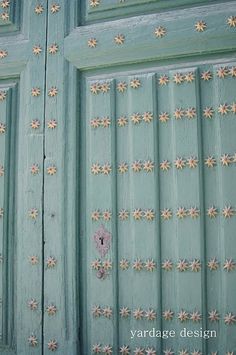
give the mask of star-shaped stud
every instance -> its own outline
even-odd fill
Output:
[[[212,156],[208,156],[205,160],[205,165],[209,168],[213,168],[216,164],[216,159]]]
[[[129,212],[127,210],[123,209],[121,210],[120,210],[118,215],[119,219],[123,220],[127,220],[129,216]]]
[[[54,43],[50,45],[48,49],[48,53],[50,54],[54,54],[53,55],[57,53],[59,49],[59,48],[58,44]]]
[[[134,351],[134,355],[145,355],[144,348],[136,347]]]
[[[56,306],[52,304],[53,305],[49,305],[46,307],[46,311],[49,316],[53,316],[55,315],[57,311],[57,307]]]
[[[189,263],[189,269],[194,272],[199,272],[201,269],[201,261],[200,263],[199,259],[195,259]]]
[[[4,101],[5,100],[7,95],[6,91],[0,91],[0,101]]]
[[[4,214],[4,209],[2,208],[0,208],[0,218],[2,218]]]
[[[157,26],[159,27],[155,28],[154,35],[155,33],[156,38],[161,38],[166,35],[166,29],[162,26]]]
[[[6,125],[4,123],[0,123],[0,134],[4,134],[6,131]]]
[[[160,165],[160,169],[163,171],[168,171],[170,168],[170,162],[167,160],[165,160],[161,162]]]
[[[227,67],[221,67],[217,69],[216,72],[217,77],[221,78],[225,78],[229,74],[228,69]]]
[[[129,346],[125,345],[124,345],[120,347],[119,352],[123,355],[129,355],[130,354],[130,350]]]
[[[6,50],[0,50],[0,59],[5,59],[3,58],[7,57],[8,53]]]
[[[211,310],[213,311],[209,311],[208,314],[208,318],[211,322],[215,322],[219,321],[220,317],[218,312],[216,311],[218,310]]]
[[[190,316],[190,320],[192,320],[194,322],[200,322],[200,321],[202,318],[201,314],[197,311],[195,311],[191,313]]]
[[[158,80],[159,85],[163,86],[167,85],[169,81],[169,77],[166,75],[161,75]]]
[[[127,90],[127,83],[123,81],[119,82],[118,81],[117,87],[116,87],[118,91],[118,92],[123,93]]]
[[[196,21],[195,28],[197,32],[201,32],[205,31],[205,30],[207,26],[205,22],[203,21],[198,21],[197,23]]]
[[[101,168],[101,172],[102,174],[107,176],[111,173],[112,169],[111,164],[107,163],[105,163]]]
[[[39,165],[37,164],[33,164],[30,169],[31,174],[33,175],[37,175],[39,172]]]
[[[188,262],[184,259],[180,259],[177,264],[177,269],[181,272],[187,271],[189,266]]]
[[[183,207],[179,207],[177,210],[176,214],[177,218],[182,219],[186,217],[187,216],[187,212],[189,212]]]
[[[129,317],[131,312],[130,311],[128,307],[122,307],[119,312],[119,313],[122,318],[126,318]]]
[[[227,271],[228,272],[233,271],[236,267],[236,263],[232,260],[234,259],[226,259],[225,263],[224,261],[223,269]]]
[[[130,87],[134,89],[138,89],[141,85],[141,81],[137,78],[135,78],[131,80],[130,83]]]
[[[164,319],[164,320],[169,321],[173,319],[174,313],[172,310],[168,309],[168,310],[163,311],[162,315]]]
[[[224,321],[226,325],[231,325],[236,323],[236,316],[231,312],[230,312],[226,314],[224,318]]]
[[[55,339],[51,339],[51,341],[50,339],[47,345],[49,350],[52,351],[56,351],[58,347],[58,344],[56,340]]]
[[[58,12],[59,12],[60,8],[60,5],[55,3],[56,4],[52,4],[50,10],[52,14],[54,14]]]
[[[110,318],[112,317],[113,312],[111,308],[112,307],[104,307],[102,312],[103,316],[104,316],[109,319]]]
[[[122,34],[117,34],[114,38],[114,42],[118,45],[122,45],[125,41],[125,36]]]
[[[146,262],[145,260],[144,267],[147,271],[151,271],[151,272],[155,270],[156,266],[156,264],[153,259],[148,259]]]
[[[184,159],[181,157],[177,157],[177,158],[174,162],[175,167],[179,170],[182,170],[185,166],[186,162],[185,159]]]
[[[207,70],[208,71],[205,71],[201,73],[201,79],[205,81],[208,81],[212,79],[212,75],[211,71]]]
[[[2,0],[0,4],[1,7],[4,8],[4,9],[9,7],[10,5],[10,1],[8,0]]]
[[[137,258],[133,263],[132,268],[136,271],[141,271],[143,268],[143,261],[142,263],[141,259]]]
[[[230,68],[229,71],[229,75],[231,75],[231,77],[236,77],[236,66],[234,66]]]
[[[50,129],[55,129],[57,126],[57,121],[54,119],[52,119],[47,122],[47,127]]]
[[[47,174],[51,176],[55,175],[57,173],[57,169],[56,166],[52,165],[52,166],[47,167]]]
[[[230,206],[225,206],[222,211],[223,216],[226,218],[231,218],[234,214],[235,213],[234,209]]]
[[[144,161],[143,164],[143,170],[146,172],[152,172],[154,169],[154,162],[150,160],[146,160],[148,161]]]
[[[148,209],[144,211],[143,212],[143,217],[147,219],[149,221],[153,221],[155,217],[155,213],[153,209]]]
[[[31,219],[35,220],[38,216],[38,210],[35,208],[33,208],[29,210],[28,214]]]
[[[106,260],[104,260],[102,264],[104,270],[111,270],[112,268],[112,262],[108,259]]]
[[[35,87],[31,89],[31,95],[34,97],[38,97],[41,93],[41,92],[40,88],[36,87]]]
[[[102,314],[102,310],[100,306],[98,305],[94,305],[92,308],[92,313],[93,317],[97,318],[101,316]]]
[[[228,114],[229,110],[229,104],[228,106],[225,102],[224,104],[220,104],[218,108],[218,113],[223,116],[227,114]]]
[[[189,318],[189,313],[184,310],[181,310],[178,314],[178,319],[182,322],[184,322],[188,320]]]
[[[185,112],[186,117],[189,119],[195,118],[196,116],[196,108],[192,107],[188,108],[187,108]]]
[[[102,349],[101,344],[94,344],[92,347],[92,352],[96,354],[98,354],[102,352]]]
[[[129,261],[126,259],[121,259],[119,264],[121,269],[123,270],[127,270],[129,267]]]
[[[31,347],[36,347],[38,344],[38,340],[36,336],[32,334],[30,337],[29,335],[28,342]]]
[[[184,117],[185,112],[184,111],[182,108],[177,108],[174,112],[174,117],[177,121],[178,120]]]
[[[236,16],[231,16],[227,18],[227,24],[231,27],[236,27]]]
[[[97,46],[98,42],[96,38],[90,38],[87,42],[88,47],[91,48],[95,48]]]
[[[142,118],[141,114],[137,113],[133,113],[131,116],[131,120],[135,125],[140,123]]]
[[[149,123],[153,120],[153,113],[152,113],[148,111],[146,112],[144,112],[142,116],[144,122]]]
[[[35,45],[32,50],[34,55],[39,55],[42,51],[42,49],[40,45]]]
[[[4,12],[0,15],[3,21],[8,21],[9,19],[9,13],[8,12]]]
[[[184,77],[185,79],[184,75],[183,75],[180,73],[175,73],[173,77],[173,82],[176,84],[182,84],[184,81]]]
[[[188,214],[191,218],[195,219],[195,218],[199,217],[200,213],[199,209],[196,208],[198,207],[192,207],[188,209]]]
[[[101,214],[99,210],[97,210],[99,209],[95,210],[91,213],[91,217],[92,221],[97,221],[101,218]]]
[[[37,130],[35,129],[39,129],[40,125],[40,121],[36,119],[34,120],[32,120],[30,124],[30,126],[31,128]]]
[[[92,83],[90,86],[90,89],[91,93],[96,95],[97,94],[100,92],[100,84],[98,82],[94,82],[96,83]]]
[[[126,116],[121,116],[117,119],[117,123],[119,127],[123,127],[127,125],[128,124],[128,120]]]
[[[218,269],[219,267],[219,263],[216,258],[215,256],[214,258],[210,259],[207,264],[207,265],[210,270],[210,271],[214,271]]]
[[[35,265],[39,263],[39,259],[38,256],[34,255],[30,256],[29,255],[28,259],[31,264],[31,265]]]
[[[100,259],[96,259],[92,261],[91,264],[91,268],[95,270],[99,270],[100,269],[102,264],[101,263]]]
[[[193,157],[188,158],[187,161],[186,165],[190,168],[192,169],[196,168],[198,163],[198,159],[197,158],[192,156]]]
[[[179,355],[189,355],[189,352],[185,349],[183,349],[179,351]]]
[[[100,1],[101,0],[90,0],[90,6],[93,8],[97,7],[98,5],[99,7]]]
[[[159,121],[163,123],[166,123],[169,119],[169,114],[166,112],[161,112],[159,115]]]
[[[109,355],[111,355],[113,351],[112,350],[112,346],[108,345],[105,345],[102,350],[104,354]]]
[[[184,76],[184,80],[189,83],[191,83],[195,80],[195,76],[193,72],[189,72]]]
[[[135,160],[132,164],[132,170],[135,172],[140,172],[142,169],[142,164],[140,160],[136,161]]]
[[[146,355],[156,355],[156,352],[154,348],[152,348],[148,347],[146,350]]]
[[[172,211],[168,208],[166,208],[162,210],[161,213],[161,217],[165,220],[169,220],[172,216]]]
[[[163,353],[165,355],[173,355],[174,353],[171,348],[164,350]]]
[[[35,8],[34,10],[37,15],[39,15],[43,13],[44,9],[42,5],[40,4],[38,4]]]
[[[4,176],[4,167],[0,165],[0,177]]]
[[[202,352],[198,350],[196,350],[194,349],[191,353],[191,355],[202,355]]]
[[[206,118],[212,118],[214,113],[214,111],[212,107],[205,107],[203,111],[203,116]]]
[[[128,164],[124,162],[123,162],[119,164],[118,167],[118,172],[122,174],[127,172],[128,170]]]
[[[101,127],[106,128],[110,127],[111,123],[111,119],[107,116],[105,117],[103,117],[100,121],[100,123]]]
[[[230,158],[229,154],[224,154],[220,157],[220,161],[223,167],[224,166],[228,166],[230,165],[232,161],[231,160],[231,156]]]
[[[50,88],[48,92],[48,96],[50,97],[54,97],[57,96],[58,92],[58,91],[57,87],[54,86]]]
[[[101,122],[100,118],[96,117],[98,118],[93,118],[90,122],[91,127],[94,128],[98,128],[100,126],[100,122]]]
[[[236,114],[236,103],[235,102],[231,104],[233,105],[230,106],[230,111],[234,114]]]
[[[110,83],[108,82],[105,82],[101,83],[100,87],[100,91],[103,93],[105,93],[109,92],[110,88]]]
[[[143,213],[141,209],[139,208],[135,209],[134,209],[132,213],[134,219],[137,220],[141,220],[143,216]]]
[[[28,307],[31,308],[29,309],[33,311],[37,309],[38,307],[38,302],[34,299],[32,299],[28,301]]]
[[[106,221],[110,221],[112,216],[112,212],[108,210],[105,210],[102,215],[102,216],[105,222]]]
[[[56,266],[57,262],[57,261],[54,257],[50,256],[46,259],[46,264],[47,268],[54,268]]]
[[[156,312],[152,309],[147,309],[149,310],[145,311],[145,315],[144,316],[147,320],[152,321],[154,321],[156,318]]]
[[[168,260],[164,260],[162,263],[162,269],[164,269],[166,271],[171,271],[173,268],[173,262],[171,260],[167,259]]]

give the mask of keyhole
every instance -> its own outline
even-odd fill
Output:
[[[101,243],[101,245],[103,245],[104,239],[104,237],[100,237],[99,239]]]

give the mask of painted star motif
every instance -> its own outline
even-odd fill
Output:
[[[194,349],[192,353],[191,351],[191,355],[202,355],[202,352],[198,350],[196,350]]]
[[[189,168],[193,169],[197,167],[198,161],[199,160],[195,157],[191,157],[187,159],[187,163],[186,164]]]
[[[102,264],[101,263],[100,259],[95,259],[95,260],[91,262],[91,268],[95,270],[99,270],[100,269]]]
[[[145,311],[145,315],[144,316],[147,320],[152,321],[156,319],[156,312],[152,309],[148,309],[150,310]]]
[[[90,123],[91,127],[94,128],[98,128],[100,125],[100,119],[99,118],[95,118],[91,120]]]
[[[150,112],[144,112],[142,116],[144,122],[149,123],[153,120],[153,114]]]
[[[226,314],[224,318],[224,321],[226,325],[231,325],[236,323],[236,316],[230,312]]]
[[[216,73],[217,77],[222,78],[224,78],[228,75],[229,71],[228,73],[228,68],[226,67],[219,67],[221,68],[217,69]]]
[[[51,54],[56,54],[58,51],[59,50],[59,46],[55,43],[54,43],[50,45],[48,49],[48,53]]]
[[[36,119],[32,121],[31,121],[30,125],[32,129],[38,129],[40,126],[40,121]]]
[[[104,220],[106,221],[110,221],[112,216],[112,212],[108,210],[106,210],[102,213],[104,214],[102,215]]]
[[[195,76],[193,72],[190,72],[186,74],[184,78],[185,81],[189,83],[191,83],[195,80]]]
[[[6,50],[0,50],[0,59],[2,59],[6,57],[7,57],[8,53]]]
[[[31,174],[33,175],[37,175],[39,172],[39,165],[37,164],[33,164],[30,169]]]
[[[231,17],[227,18],[227,24],[231,27],[236,27],[236,16],[229,16]]]
[[[6,99],[6,95],[7,95],[5,91],[0,91],[0,101],[2,101]]]
[[[211,310],[213,311],[209,311],[208,314],[208,318],[211,322],[215,322],[219,321],[220,317],[218,312],[216,311],[218,310]]]
[[[91,219],[94,221],[98,221],[101,217],[100,211],[98,210],[96,210],[92,212],[91,215]]]
[[[8,8],[10,5],[10,1],[6,0],[2,0],[0,5],[1,5],[2,8]]]
[[[36,6],[34,10],[37,15],[39,15],[43,13],[44,9],[42,5],[40,4]]]
[[[50,340],[49,340],[48,344],[46,345],[48,345],[48,349],[51,351],[56,351],[58,347],[58,344],[56,340],[54,339]]]
[[[188,270],[189,265],[187,261],[184,259],[180,259],[182,260],[179,260],[177,264],[177,268],[180,272],[184,272],[184,271]]]
[[[185,349],[183,349],[179,351],[179,355],[189,355],[189,352]]]
[[[169,81],[169,77],[166,75],[161,75],[158,80],[159,84],[159,85],[163,86],[167,85]]]
[[[142,263],[141,259],[137,258],[133,263],[132,268],[137,271],[141,271],[143,268],[143,261]]]
[[[185,114],[187,117],[187,118],[191,119],[195,117],[196,117],[196,109],[193,107],[189,107],[191,108],[187,108],[185,112]]]
[[[229,218],[233,216],[234,214],[234,209],[230,206],[225,206],[222,212],[222,213],[225,218]]]
[[[126,116],[121,116],[117,119],[117,123],[119,127],[123,127],[127,125],[128,124],[128,120]]]
[[[138,308],[133,311],[133,315],[136,320],[139,320],[143,318],[144,316],[144,311],[140,308]]]
[[[118,172],[122,174],[127,172],[128,170],[128,164],[124,162],[123,162],[119,164],[118,167]]]
[[[47,127],[50,129],[55,129],[57,126],[57,121],[54,119],[52,119],[47,122]]]
[[[186,217],[187,215],[187,211],[184,207],[180,207],[177,209],[176,216],[180,219],[182,219]]]
[[[57,261],[53,256],[52,258],[51,256],[47,258],[46,262],[47,268],[54,268],[56,265]]]
[[[36,87],[34,88],[32,88],[31,93],[32,96],[34,97],[38,97],[39,96],[41,92],[40,88]]]
[[[205,165],[209,168],[213,168],[216,164],[216,159],[212,156],[208,156],[205,160]]]
[[[7,12],[3,12],[1,15],[2,20],[4,21],[8,21],[9,19],[9,13]]]
[[[142,165],[141,161],[137,160],[139,161],[134,161],[132,164],[132,170],[135,172],[140,172],[142,169]]]
[[[212,118],[214,113],[214,111],[212,107],[206,107],[203,111],[203,116],[206,118]]]
[[[142,118],[141,114],[137,113],[133,113],[131,116],[131,121],[135,124],[139,124],[140,123]]]
[[[4,167],[2,166],[0,166],[0,177],[4,176]]]
[[[35,265],[39,263],[39,259],[38,256],[34,255],[28,257],[29,262],[33,265]]]
[[[169,114],[167,112],[163,112],[159,114],[159,121],[163,123],[166,123],[169,119]]]
[[[58,89],[55,87],[51,87],[48,92],[48,96],[51,97],[55,97],[58,93]]]
[[[56,4],[52,4],[51,9],[50,9],[52,14],[54,14],[58,12],[59,12],[60,8],[60,5],[55,3]]]
[[[143,213],[141,209],[140,208],[136,208],[138,209],[135,209],[132,213],[134,219],[137,220],[141,220],[142,216],[143,218]]]
[[[98,305],[94,305],[92,308],[92,313],[93,317],[97,318],[101,316],[102,314],[102,310],[100,306]]]
[[[37,45],[35,46],[34,46],[32,50],[33,52],[33,54],[38,55],[42,52],[42,50],[41,46]]]
[[[195,218],[199,217],[200,213],[200,211],[196,208],[198,207],[190,207],[192,208],[188,209],[188,215],[192,218],[194,219]]]
[[[102,174],[106,175],[106,176],[110,174],[112,170],[111,165],[112,164],[106,163],[102,166],[101,170]]]
[[[96,175],[100,173],[101,173],[101,167],[98,163],[94,163],[93,165],[92,163],[91,170],[92,174]]]
[[[101,0],[90,0],[90,6],[93,8],[97,7],[98,5],[99,7],[100,1]]]
[[[121,345],[119,352],[123,355],[129,355],[130,354],[130,350],[129,346],[123,345],[122,347]]]
[[[163,351],[164,355],[173,355],[174,353],[171,348],[169,349],[167,349]]]
[[[163,209],[161,212],[161,217],[165,220],[169,220],[172,216],[172,211],[170,209],[166,208],[167,209]]]
[[[176,120],[183,118],[184,116],[184,112],[185,114],[184,110],[181,109],[183,108],[178,108],[174,111],[174,115],[175,119],[178,119]]]
[[[145,262],[144,267],[147,271],[152,271],[156,268],[156,264],[153,259],[149,259]]]
[[[197,32],[201,32],[205,31],[205,30],[207,26],[205,22],[203,21],[199,21],[195,24],[195,28]]]
[[[148,209],[143,212],[143,217],[147,219],[149,221],[153,221],[155,217],[155,213],[153,209]]]
[[[234,114],[236,114],[236,103],[232,103],[232,105],[230,107],[230,111]]]
[[[156,352],[154,348],[149,348],[149,346],[146,350],[146,354],[149,355],[156,355]]]
[[[121,220],[125,220],[128,219],[129,215],[129,212],[127,210],[123,209],[121,211],[120,209],[118,216]]]
[[[87,42],[88,47],[91,48],[95,48],[96,47],[98,42],[96,38],[90,38]]]
[[[179,157],[174,161],[174,163],[175,167],[180,170],[182,170],[185,166],[186,162],[183,158]]]
[[[227,114],[229,111],[229,104],[228,106],[225,102],[224,104],[220,104],[218,108],[218,113],[222,115],[222,116]]]
[[[6,131],[6,125],[4,123],[0,123],[0,134],[4,134]]]
[[[208,81],[212,79],[212,73],[208,70],[209,71],[205,71],[201,73],[201,79],[205,81]]]
[[[171,260],[168,259],[162,262],[162,269],[164,269],[166,271],[171,271],[173,268],[173,264]]]
[[[32,299],[28,301],[28,307],[32,310],[34,311],[35,310],[38,308],[38,302],[34,299]]]
[[[35,220],[38,216],[38,210],[35,208],[33,208],[29,210],[28,214],[30,218]]]
[[[113,312],[111,308],[112,307],[105,307],[102,312],[103,316],[105,316],[105,317],[110,319],[112,316]]]
[[[159,26],[156,28],[155,29],[154,33],[157,38],[161,38],[166,35],[166,29],[164,27],[160,26]]]
[[[236,77],[236,66],[234,66],[230,68],[229,71],[229,75],[233,76],[231,77]]]
[[[178,314],[178,319],[182,322],[184,322],[188,320],[189,319],[189,315],[188,312],[187,312],[183,310],[181,310]]]
[[[145,355],[144,350],[143,348],[137,347],[136,349],[135,347],[134,354],[135,355]]]
[[[147,172],[152,172],[154,168],[154,162],[153,162],[149,160],[145,161],[144,160],[143,166],[143,170]]]
[[[108,259],[106,260],[104,260],[102,266],[103,264],[103,269],[106,270],[111,270],[112,268],[112,262]]]
[[[102,93],[105,93],[109,92],[110,88],[110,83],[108,82],[104,82],[100,85],[100,89]]]
[[[122,93],[124,93],[127,89],[127,83],[123,81],[122,81],[118,83],[117,86],[117,90]]]
[[[121,269],[123,270],[127,270],[129,267],[129,263],[127,259],[121,259],[119,264]]]
[[[236,263],[231,259],[226,259],[225,263],[224,261],[223,269],[227,271],[228,272],[233,271],[236,267]]]
[[[219,267],[219,263],[216,258],[215,256],[214,258],[210,259],[207,264],[208,268],[212,271],[214,271],[218,269]]]
[[[201,314],[197,311],[195,311],[191,313],[190,316],[190,320],[192,320],[194,322],[200,322],[200,321],[202,318]]]
[[[114,42],[118,45],[119,45],[123,44],[125,40],[125,36],[123,34],[119,34],[114,37]]]
[[[184,75],[183,75],[180,73],[175,73],[173,77],[173,82],[176,84],[180,84],[184,82]]]
[[[160,169],[163,171],[168,171],[170,168],[170,162],[167,160],[165,160],[161,162],[160,165]]]
[[[139,79],[135,78],[131,80],[130,83],[130,87],[134,89],[136,89],[140,87],[141,85],[141,81]]]
[[[119,312],[119,313],[122,318],[126,318],[130,316],[130,311],[128,307],[122,307]]]
[[[92,94],[97,94],[99,93],[101,88],[100,89],[100,84],[97,82],[94,83],[90,85],[90,90]]]
[[[174,312],[169,309],[164,311],[163,311],[162,315],[164,319],[165,320],[169,321],[173,319],[174,313]]]
[[[54,166],[49,166],[47,169],[47,174],[51,176],[55,175],[57,172],[57,168]]]
[[[102,348],[100,344],[94,344],[92,347],[92,352],[96,354],[98,354],[102,352]]]
[[[54,305],[49,305],[46,307],[46,311],[49,316],[53,316],[55,315],[57,311],[57,307]]]
[[[231,156],[230,158],[229,154],[224,154],[220,157],[220,161],[223,167],[224,166],[229,166],[232,161],[231,160]]]
[[[113,351],[112,350],[112,346],[108,345],[105,345],[103,348],[103,353],[107,355],[111,355]]]
[[[104,128],[108,128],[111,124],[111,119],[108,117],[104,117],[104,118],[100,120],[100,125]]]
[[[38,340],[36,336],[32,334],[28,339],[28,342],[31,347],[36,347],[38,344]]]

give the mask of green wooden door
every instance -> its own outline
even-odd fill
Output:
[[[98,354],[175,355],[236,355],[236,225],[235,158],[236,108],[236,1],[190,0],[91,0],[87,1],[45,0],[0,1],[0,148],[0,273],[1,277],[0,296],[0,353],[22,355],[51,353],[77,355]]]

